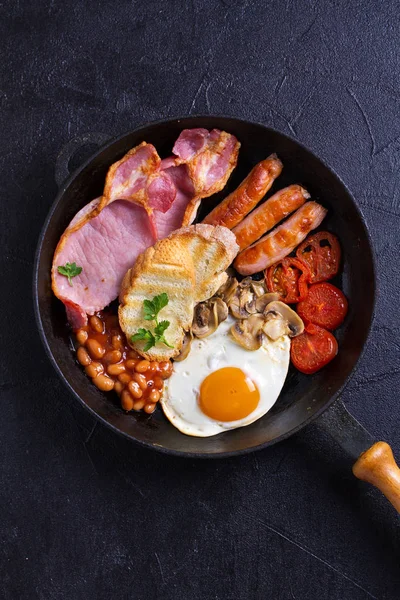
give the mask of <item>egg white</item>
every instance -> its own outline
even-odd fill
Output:
[[[255,351],[249,351],[238,345],[228,333],[235,319],[229,315],[227,320],[220,324],[216,332],[203,340],[193,339],[189,356],[181,362],[175,362],[172,376],[167,380],[161,403],[165,415],[176,428],[186,435],[201,437],[209,437],[228,430],[248,425],[265,415],[276,402],[285,381],[289,366],[290,352],[290,339],[286,335],[275,341],[265,339],[262,347]],[[214,420],[203,413],[199,405],[199,391],[202,382],[209,374],[224,367],[238,367],[257,384],[260,395],[260,400],[255,410],[243,419],[226,422]]]

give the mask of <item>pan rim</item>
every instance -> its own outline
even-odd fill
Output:
[[[360,208],[349,189],[338,174],[322,159],[306,146],[293,137],[276,129],[259,122],[228,115],[214,115],[196,114],[151,121],[147,122],[135,128],[113,137],[103,144],[60,185],[54,201],[51,205],[39,235],[34,258],[33,277],[33,298],[35,319],[41,340],[47,355],[54,369],[69,391],[93,417],[117,434],[134,443],[149,450],[155,450],[164,454],[184,458],[213,459],[237,457],[264,449],[291,437],[319,418],[337,399],[341,395],[351,379],[364,355],[369,342],[376,313],[377,291],[376,258],[369,229],[364,216]],[[236,121],[248,126],[256,126],[268,131],[278,134],[294,143],[301,149],[313,155],[340,183],[348,194],[362,224],[368,244],[371,258],[373,288],[372,293],[371,316],[365,339],[359,354],[352,368],[340,388],[317,411],[304,421],[289,431],[273,439],[257,445],[237,450],[217,452],[188,452],[165,447],[157,444],[138,439],[120,429],[108,421],[89,406],[73,388],[61,370],[51,350],[45,334],[41,316],[38,288],[39,265],[45,236],[54,213],[62,197],[69,186],[87,166],[105,150],[115,143],[150,126],[154,126],[194,119],[210,119],[210,118]]]

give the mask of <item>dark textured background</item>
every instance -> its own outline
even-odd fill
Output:
[[[39,231],[57,190],[53,177],[56,154],[71,137],[96,130],[113,136],[153,119],[186,114],[223,113],[263,122],[293,136],[327,161],[347,183],[367,218],[377,255],[380,293],[376,320],[366,353],[343,398],[347,406],[377,438],[389,440],[400,458],[398,293],[400,124],[399,2],[395,1],[275,1],[221,0],[86,2],[16,0],[1,3],[0,35],[1,171],[1,348],[0,595],[7,600],[101,599],[329,600],[398,599],[400,595],[400,529],[398,516],[379,493],[351,477],[350,463],[341,450],[313,426],[285,443],[244,458],[205,462],[171,458],[143,450],[115,436],[78,407],[60,384],[45,355],[35,328],[31,297],[33,256]]]

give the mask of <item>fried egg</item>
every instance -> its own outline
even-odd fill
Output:
[[[166,385],[161,403],[164,413],[171,423],[184,434],[199,437],[213,436],[222,432],[251,424],[269,411],[276,401],[283,386],[288,370],[290,355],[290,341],[287,335],[275,341],[265,340],[258,350],[250,351],[241,347],[231,338],[229,331],[235,320],[230,315],[212,335],[204,339],[193,339],[189,356],[183,361],[174,363],[174,371]]]

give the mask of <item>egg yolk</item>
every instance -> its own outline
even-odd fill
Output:
[[[200,392],[199,401],[202,412],[211,418],[220,421],[234,421],[245,417],[254,411],[259,402],[260,396],[259,391],[256,385],[240,368],[232,367],[226,367],[213,372],[204,379],[200,387]]]

